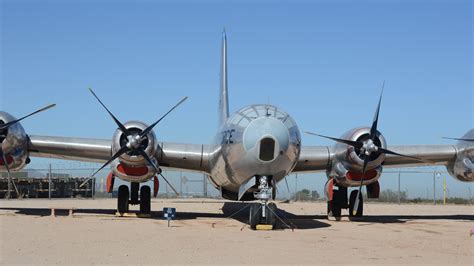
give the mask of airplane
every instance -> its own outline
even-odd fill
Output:
[[[24,119],[54,106],[50,105],[19,119],[6,112],[0,112],[0,140],[1,146],[0,171],[19,171],[29,163],[32,157],[40,157],[104,163],[91,177],[107,166],[111,168],[106,181],[106,190],[112,193],[115,177],[130,183],[130,187],[121,184],[118,189],[117,210],[121,214],[129,211],[129,205],[140,205],[140,213],[151,213],[151,187],[142,183],[153,180],[153,196],[157,195],[159,187],[158,175],[178,194],[162,173],[163,168],[204,173],[223,198],[235,201],[256,201],[250,204],[249,225],[254,230],[258,224],[277,225],[276,206],[273,202],[277,193],[276,184],[292,173],[326,172],[327,180],[325,187],[328,218],[340,219],[342,209],[349,209],[349,217],[363,217],[363,207],[362,186],[366,187],[368,198],[378,198],[380,191],[379,179],[384,168],[435,165],[444,165],[452,176],[461,181],[474,182],[474,143],[474,129],[470,130],[453,145],[418,145],[388,146],[385,138],[378,129],[379,113],[381,107],[382,93],[379,99],[371,127],[358,127],[350,130],[338,138],[307,132],[336,142],[335,146],[303,146],[300,130],[294,119],[281,108],[268,104],[257,104],[246,106],[232,114],[229,113],[227,59],[227,37],[224,31],[222,36],[218,117],[218,130],[212,145],[160,142],[152,129],[188,98],[183,98],[151,126],[139,121],[120,122],[91,89],[91,93],[111,117],[117,126],[112,139],[79,138],[31,135],[26,133],[20,122]],[[358,187],[347,195],[350,187]]]

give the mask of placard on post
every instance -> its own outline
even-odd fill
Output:
[[[167,207],[163,208],[163,218],[167,220],[168,222],[168,228],[170,225],[170,221],[175,218],[176,210],[176,208],[172,208]]]

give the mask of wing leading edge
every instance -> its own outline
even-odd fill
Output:
[[[392,151],[421,159],[422,160],[417,160],[406,157],[403,157],[391,155],[386,155],[386,156],[382,166],[390,168],[403,167],[412,167],[432,165],[444,165],[446,166],[451,163],[456,159],[457,150],[454,145],[404,145],[402,146],[393,146],[387,147]],[[323,146],[308,146],[302,148],[298,162],[292,172],[320,172],[329,170],[333,163],[335,156],[334,148]]]
[[[32,157],[38,157],[60,159],[102,163],[106,162],[111,157],[111,149],[112,141],[103,139],[65,137],[29,135],[28,151]],[[198,144],[188,144],[160,142],[155,156],[161,167],[200,172],[209,173],[209,160],[210,146]]]

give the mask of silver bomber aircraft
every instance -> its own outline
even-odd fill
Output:
[[[8,172],[21,170],[29,163],[31,156],[104,163],[98,171],[109,165],[111,169],[106,181],[108,193],[112,191],[115,177],[130,182],[130,188],[122,184],[118,189],[117,212],[127,212],[130,204],[139,204],[141,213],[150,213],[151,191],[149,186],[140,183],[154,180],[153,195],[157,195],[159,184],[158,175],[168,182],[161,172],[162,167],[205,173],[213,186],[219,190],[223,198],[236,201],[258,201],[250,206],[249,224],[254,230],[257,224],[276,224],[276,205],[270,202],[276,198],[276,184],[292,173],[326,172],[328,180],[325,187],[329,217],[340,218],[342,209],[349,209],[349,216],[363,216],[362,186],[366,186],[368,198],[378,198],[380,189],[378,180],[384,167],[408,167],[430,165],[445,165],[452,177],[465,182],[474,182],[474,128],[452,145],[422,145],[388,146],[384,137],[378,129],[378,117],[382,96],[380,96],[372,126],[351,129],[340,138],[317,135],[337,141],[335,147],[319,146],[303,146],[300,131],[294,119],[280,108],[267,104],[247,106],[230,115],[228,103],[227,60],[227,42],[225,32],[222,37],[221,60],[221,73],[219,103],[219,128],[213,144],[209,145],[160,142],[152,130],[160,121],[187,98],[184,98],[162,117],[149,126],[141,122],[131,121],[122,124],[107,108],[91,89],[93,95],[110,115],[118,127],[111,139],[95,139],[30,135],[26,133],[19,121],[55,105],[51,105],[19,119],[5,112],[0,112],[0,139],[1,145],[0,170]],[[348,187],[359,187],[354,190],[348,196]]]

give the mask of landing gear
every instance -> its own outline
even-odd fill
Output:
[[[347,208],[347,188],[343,187],[339,187],[338,190],[333,190],[332,193],[332,200],[330,197],[327,202],[327,207],[328,219],[333,218],[338,221],[341,219],[341,211],[343,208]]]
[[[128,212],[129,206],[129,190],[127,186],[125,185],[120,185],[118,191],[117,211],[120,213],[124,213]]]
[[[362,217],[363,215],[363,200],[362,193],[360,193],[359,198],[359,205],[357,210],[355,213],[353,212],[356,199],[357,198],[358,190],[353,190],[350,195],[349,204],[349,217]]]
[[[276,228],[277,217],[276,216],[276,211],[277,209],[276,204],[272,203],[267,204],[259,203],[251,203],[250,209],[249,222],[251,229],[255,230],[258,224],[272,225],[272,228]]]
[[[254,193],[254,198],[260,200],[260,203],[252,203],[250,207],[249,224],[251,229],[255,230],[258,224],[272,225],[273,228],[275,228],[277,219],[276,214],[277,209],[276,204],[267,202],[273,197],[273,190],[269,183],[268,177],[264,176],[260,176],[258,180],[258,191]]]
[[[139,183],[132,182],[130,188],[130,192],[128,186],[124,185],[121,185],[118,190],[117,211],[122,214],[128,212],[130,204],[134,205],[136,204],[140,204],[140,214],[151,214],[151,190],[149,186],[143,185],[140,189]]]

